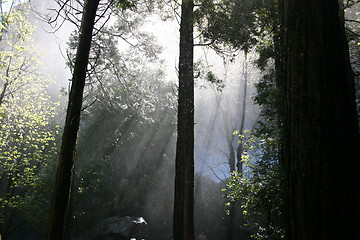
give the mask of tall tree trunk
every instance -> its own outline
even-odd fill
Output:
[[[337,0],[289,0],[282,2],[284,8],[279,10],[283,13],[285,78],[284,87],[284,158],[286,189],[288,239],[314,240],[337,239],[360,240],[359,224],[360,185],[360,166],[359,162],[360,150],[360,140],[355,101],[354,79],[351,73],[348,48],[345,37],[344,27],[339,18],[339,8]]]
[[[243,101],[242,108],[241,120],[240,124],[239,133],[240,135],[244,135],[244,131],[246,115],[246,110],[247,96],[248,74],[247,52],[248,51],[245,51],[244,56],[244,65],[243,69],[244,81],[244,86],[242,100]],[[240,140],[238,144],[237,153],[237,172],[241,174],[242,176],[243,172],[243,165],[242,156],[244,149],[243,139],[238,139]]]
[[[174,213],[173,222],[173,240],[193,240],[194,238],[194,180],[194,90],[193,67],[193,20],[194,22],[193,11],[194,5],[192,0],[183,0],[181,9],[180,40],[179,75],[179,88],[178,111],[178,130],[176,156],[175,191]]]
[[[80,115],[82,104],[88,60],[97,8],[100,0],[87,0],[85,3],[80,32],[79,43],[76,55],[72,83],[67,111],[65,126],[63,134],[58,166],[53,195],[47,234],[47,240],[62,240],[64,235],[65,223],[67,216],[72,184],[75,161],[75,149],[80,120]]]

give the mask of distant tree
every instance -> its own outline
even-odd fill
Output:
[[[339,6],[337,0],[322,0],[316,1],[292,0],[281,2],[280,9],[283,15],[284,51],[284,109],[284,157],[286,188],[287,230],[288,239],[310,239],[323,240],[331,238],[338,239],[360,239],[358,224],[360,193],[360,168],[359,164],[360,148],[360,140],[355,101],[354,80],[349,61],[349,51],[345,36],[344,26],[339,17]]]
[[[176,150],[175,187],[174,217],[173,222],[173,236],[174,240],[194,240],[195,236],[194,223],[194,138],[194,90],[193,55],[194,40],[193,39],[194,17],[193,9],[195,3],[191,0],[183,0],[181,7],[180,40],[179,72],[178,113],[178,131]]]

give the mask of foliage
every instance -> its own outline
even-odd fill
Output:
[[[17,91],[25,88],[30,85],[32,78],[27,76],[28,74],[32,74],[33,78],[40,73],[34,68],[32,68],[33,64],[39,64],[38,60],[39,54],[28,44],[33,40],[31,40],[34,29],[32,25],[27,21],[25,15],[27,13],[20,10],[10,14],[7,19],[9,29],[1,33],[2,43],[0,50],[0,64],[2,77],[0,81],[1,86],[0,105],[2,105],[5,99],[16,93]]]
[[[0,35],[4,33],[7,30],[8,26],[12,20],[10,19],[13,18],[13,10],[16,6],[20,6],[24,1],[25,0],[2,0],[0,3]],[[1,39],[1,35],[0,37]]]
[[[270,136],[274,135],[278,137],[280,129],[280,123],[279,114],[281,110],[281,101],[282,101],[280,89],[276,83],[276,72],[274,68],[270,67],[263,75],[259,80],[259,82],[255,84],[257,92],[256,96],[254,98],[255,103],[259,105],[261,109],[260,117],[256,131],[257,136],[261,135]]]
[[[133,106],[125,105],[119,105],[117,109],[125,109],[133,107],[144,113],[152,110],[151,99],[144,99],[148,96],[143,92],[148,89],[153,91],[157,87],[150,82],[151,79],[162,78],[163,74],[160,67],[162,63],[157,56],[161,48],[154,43],[154,37],[144,32],[139,32],[137,29],[144,23],[144,19],[140,15],[123,12],[117,19],[114,25],[102,28],[102,34],[98,34],[94,38],[89,60],[92,67],[88,75],[86,87],[86,103],[91,104],[95,102],[111,101],[115,104],[119,101],[114,98],[120,98],[127,99]],[[70,69],[73,66],[74,52],[77,40],[77,34],[73,34],[70,40],[68,53]],[[123,51],[119,52],[118,47],[120,39],[123,46]],[[119,88],[119,84],[124,88]],[[144,56],[143,58],[138,56]]]
[[[249,50],[256,40],[254,29],[249,27],[249,25],[255,22],[255,15],[253,14],[253,10],[258,1],[250,1],[245,4],[241,1],[205,1],[196,12],[198,23],[197,25],[204,39],[204,42],[213,42],[216,44],[229,44],[236,49]]]
[[[116,3],[116,7],[117,7],[121,9],[130,9],[135,7],[136,6],[134,2],[126,0],[118,0]]]
[[[245,168],[244,175],[236,172],[232,173],[224,190],[225,196],[228,202],[226,205],[229,207],[234,204],[240,205],[246,221],[245,226],[255,232],[252,238],[259,239],[280,239],[284,238],[284,231],[281,224],[283,200],[282,195],[282,175],[276,152],[278,144],[276,139],[269,137],[256,137],[249,131],[245,131],[245,133],[239,136],[244,147],[244,152],[242,158]]]
[[[225,81],[217,76],[218,75],[214,73],[213,68],[215,66],[211,66],[201,59],[200,59],[194,62],[194,87],[199,89],[206,88],[210,87],[216,89],[217,92],[222,92],[226,86]]]
[[[37,185],[42,179],[45,168],[56,152],[55,138],[57,134],[57,128],[54,124],[54,120],[57,104],[52,102],[46,92],[47,84],[51,81],[42,76],[39,70],[40,66],[39,55],[34,47],[32,36],[34,28],[27,20],[27,10],[18,10],[9,14],[7,19],[8,29],[2,33],[2,39],[0,49],[0,123],[0,221],[2,233],[7,235],[13,226],[10,226],[16,211],[31,211],[31,208],[25,209],[26,203],[31,197]]]
[[[207,43],[219,53],[226,54],[226,49],[231,49],[232,52],[239,50],[245,51],[246,53],[255,48],[259,54],[257,62],[258,66],[262,68],[265,66],[268,60],[274,57],[274,38],[278,30],[279,23],[277,13],[277,1],[247,0],[214,0],[203,2],[196,12],[197,25],[198,30],[201,34],[201,42]]]

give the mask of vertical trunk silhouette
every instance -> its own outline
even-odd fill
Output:
[[[247,92],[248,80],[248,74],[247,52],[245,49],[244,54],[244,62],[243,69],[244,83],[244,87],[241,100],[242,100],[242,110],[240,118],[239,135],[243,135],[245,130],[246,112],[246,105],[248,96]],[[236,239],[235,231],[241,223],[235,221],[239,217],[239,212],[237,206],[238,202],[234,202],[230,207],[230,214],[228,218],[227,239],[230,240]],[[236,150],[236,169],[237,173],[243,177],[243,163],[242,159],[244,148],[244,144],[240,141],[239,141]],[[240,138],[239,138],[239,140],[244,140]],[[235,165],[234,170],[235,172]],[[235,158],[234,161],[235,164]]]
[[[246,105],[248,96],[247,95],[248,75],[248,70],[247,55],[247,51],[245,51],[244,66],[243,70],[244,78],[244,86],[242,100],[242,110],[240,126],[239,130],[239,134],[243,135],[244,134],[244,130],[246,117]],[[244,149],[244,144],[241,142],[238,143],[237,154],[237,165],[236,163],[238,173],[243,174],[243,167],[242,156]]]
[[[345,36],[344,26],[339,16],[338,0],[289,0],[283,2],[279,11],[283,13],[284,49],[283,55],[285,65],[284,82],[284,158],[286,189],[287,219],[287,229],[288,239],[296,240],[305,239],[309,240],[346,239],[356,240],[360,239],[359,225],[360,181],[360,160],[360,142],[355,101],[355,94],[354,81],[350,65],[348,48]]]
[[[220,105],[220,99],[218,99],[218,107],[223,118],[224,131],[228,149],[229,151],[228,161],[230,172],[231,173],[235,171],[236,170],[235,165],[236,167],[235,160],[235,150],[233,145],[234,137],[234,133],[233,135],[234,129],[235,128],[231,128],[230,125],[230,120],[228,115],[229,115],[227,111],[224,111]]]
[[[81,24],[79,42],[74,67],[71,90],[70,91],[65,126],[62,139],[59,161],[52,198],[52,202],[46,240],[60,240],[64,239],[64,232],[71,192],[72,181],[75,162],[75,149],[80,120],[80,115],[82,104],[88,60],[97,8],[100,0],[87,0],[85,2],[83,15]]]
[[[194,240],[194,181],[194,90],[193,67],[193,24],[194,20],[193,13],[194,4],[192,0],[183,0],[181,8],[180,39],[179,74],[178,124],[178,131],[176,151],[175,195],[173,225],[173,240]]]

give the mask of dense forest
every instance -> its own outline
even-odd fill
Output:
[[[137,239],[176,240],[322,240],[335,239],[360,240],[360,16],[360,0],[205,0],[0,0],[0,240],[131,240]]]

